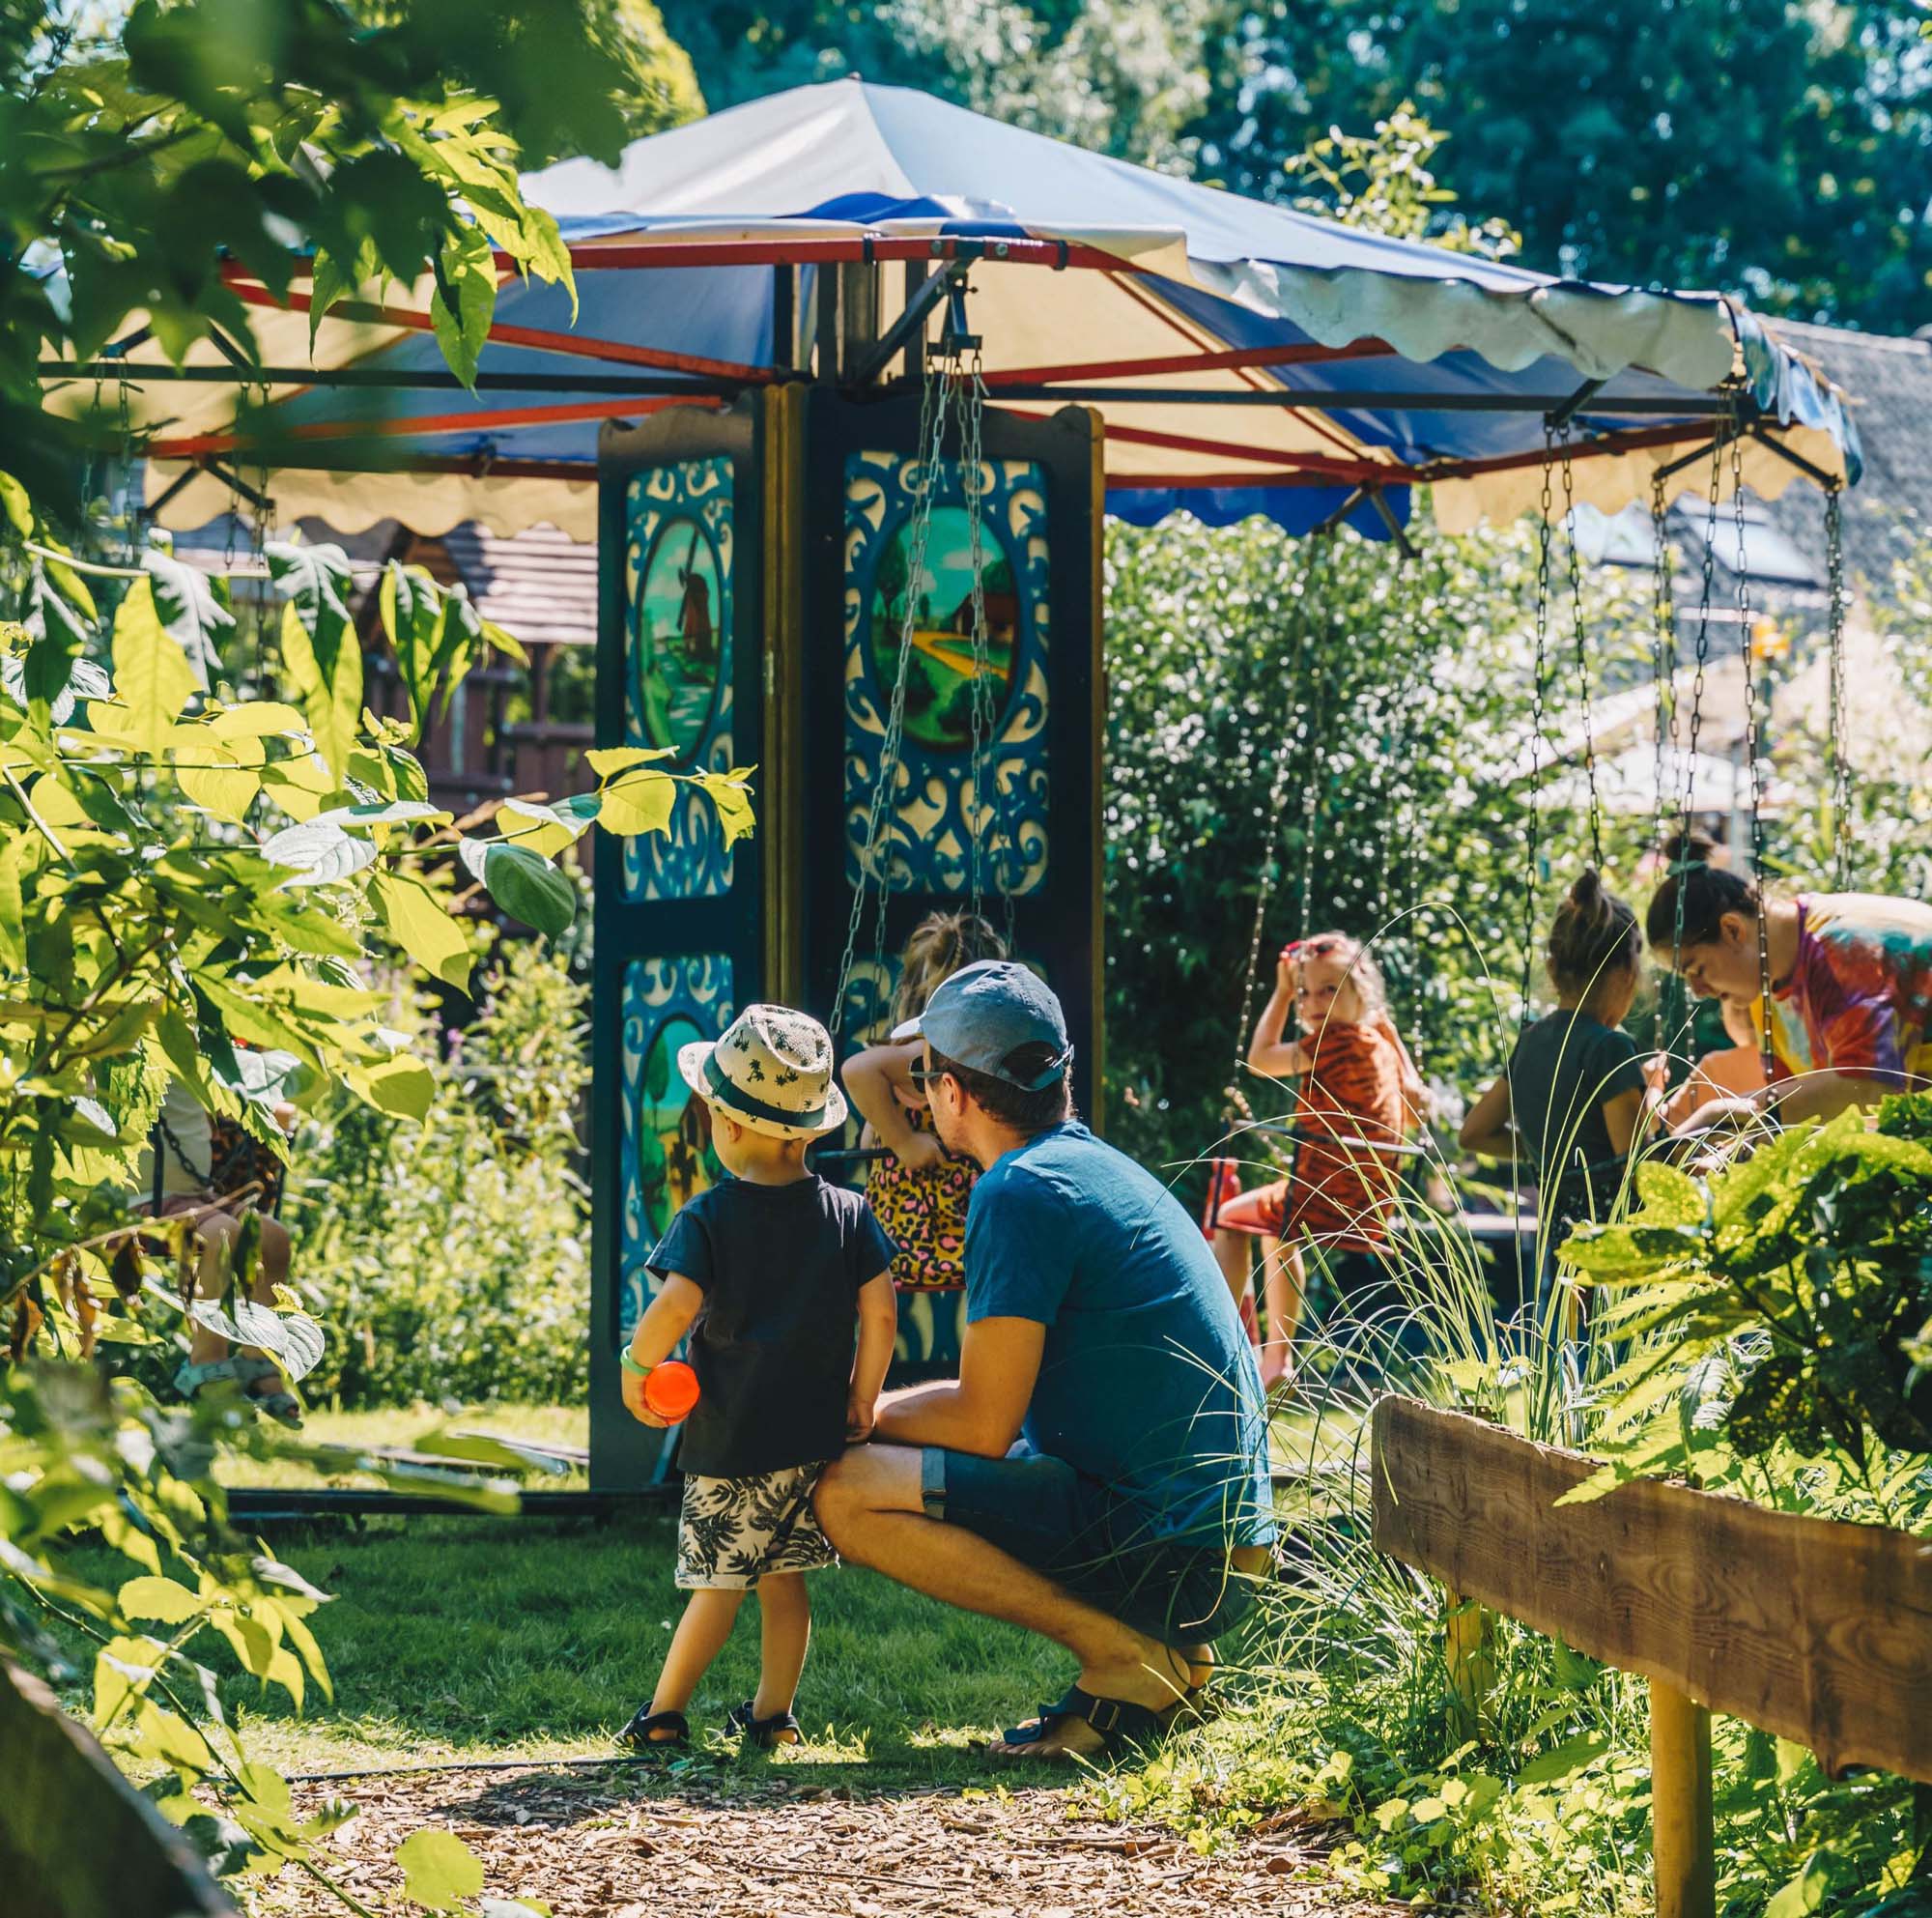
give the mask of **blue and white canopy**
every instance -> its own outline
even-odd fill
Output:
[[[1734,429],[1744,482],[1770,497],[1795,477],[1856,480],[1858,442],[1840,394],[1730,298],[1568,282],[1426,244],[1402,243],[1068,147],[907,90],[845,81],[773,96],[636,143],[614,170],[575,159],[528,178],[528,195],[559,216],[580,296],[507,275],[474,394],[449,381],[429,327],[427,283],[377,305],[334,307],[311,345],[302,286],[289,310],[245,277],[278,440],[266,485],[283,521],[311,513],[347,531],[391,516],[428,533],[472,519],[501,533],[545,521],[592,538],[598,425],[672,404],[720,404],[751,386],[810,376],[819,270],[834,264],[878,264],[882,329],[927,272],[969,260],[969,310],[994,404],[1042,415],[1069,401],[1095,405],[1105,418],[1108,509],[1144,524],[1182,506],[1217,523],[1259,512],[1298,532],[1339,515],[1377,537],[1400,526],[1423,483],[1447,528],[1516,517],[1539,501],[1549,415],[1568,421],[1574,497],[1610,512],[1650,494],[1660,472],[1671,492],[1708,487],[1714,436]],[[135,388],[134,418],[152,433],[149,490],[168,524],[199,525],[229,504],[222,469],[257,481],[255,449],[237,429],[234,389],[173,378]],[[156,350],[137,345],[125,362],[132,380]],[[197,347],[189,365],[218,371],[215,352]],[[1715,461],[1727,494],[1733,456]]]

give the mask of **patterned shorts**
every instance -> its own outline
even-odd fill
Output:
[[[766,1574],[797,1572],[838,1563],[837,1555],[817,1523],[810,1496],[827,1462],[819,1462],[739,1477],[686,1475],[683,1486],[675,1583],[681,1589],[751,1589]]]

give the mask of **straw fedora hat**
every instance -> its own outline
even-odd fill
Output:
[[[710,1105],[754,1132],[784,1139],[813,1138],[842,1128],[847,1116],[846,1101],[834,1080],[832,1042],[825,1028],[806,1014],[768,1003],[745,1007],[716,1043],[698,1041],[680,1047],[677,1066],[687,1084]]]

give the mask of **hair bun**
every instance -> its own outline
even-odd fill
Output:
[[[1581,910],[1594,911],[1602,901],[1603,891],[1601,877],[1595,867],[1585,867],[1573,885],[1570,894],[1571,902]]]

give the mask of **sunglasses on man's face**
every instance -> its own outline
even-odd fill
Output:
[[[914,1068],[909,1070],[907,1076],[913,1084],[923,1089],[948,1075],[942,1070],[929,1068]]]

